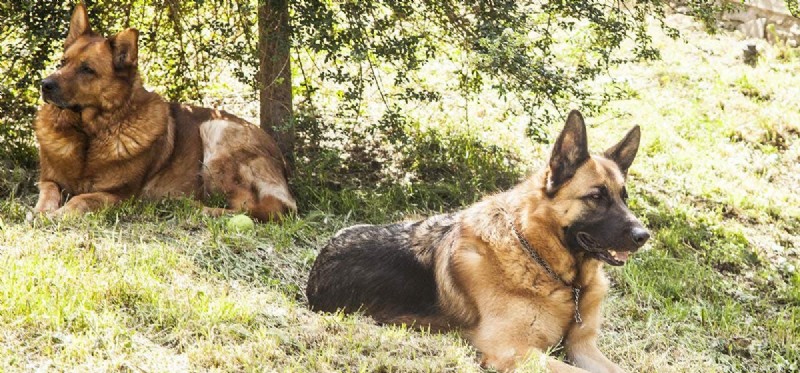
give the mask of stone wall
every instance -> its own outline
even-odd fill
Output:
[[[766,39],[773,43],[779,40],[793,47],[800,45],[800,19],[791,15],[784,0],[745,0],[743,4],[741,1],[728,1],[736,5],[737,10],[725,14],[722,18],[723,23],[729,27],[741,31],[748,37]]]

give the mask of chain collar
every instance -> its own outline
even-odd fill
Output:
[[[509,218],[509,223],[517,238],[520,243],[534,260],[546,271],[551,278],[557,281],[566,287],[571,288],[575,306],[574,319],[576,323],[581,324],[582,320],[579,309],[579,301],[581,289],[580,287],[566,281],[558,275],[546,261],[532,247],[517,228],[513,221]]]

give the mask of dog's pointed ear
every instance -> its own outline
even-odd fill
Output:
[[[138,30],[132,28],[128,28],[109,38],[109,40],[112,50],[114,68],[118,70],[133,68],[137,67],[138,63],[138,38],[139,34]]]
[[[80,36],[93,33],[92,32],[86,8],[83,3],[79,3],[75,8],[71,17],[70,26],[69,31],[64,46],[65,50],[75,42]]]
[[[547,182],[547,192],[552,194],[561,186],[573,176],[577,170],[589,157],[586,129],[583,117],[576,109],[569,113],[566,124],[555,143],[549,163],[549,174]]]
[[[633,161],[637,153],[640,142],[641,131],[639,126],[637,125],[630,130],[620,142],[605,151],[604,156],[617,164],[623,175],[627,175],[627,172]]]

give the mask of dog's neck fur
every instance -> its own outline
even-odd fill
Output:
[[[589,257],[583,252],[569,249],[563,227],[557,225],[558,219],[553,218],[554,210],[541,208],[545,205],[538,202],[551,197],[546,192],[547,178],[547,168],[534,175],[517,187],[523,189],[524,200],[519,203],[514,217],[524,237],[538,253],[564,281],[578,287],[585,283],[592,274],[602,267],[602,262]],[[557,236],[540,235],[540,231],[558,232]],[[565,251],[570,255],[564,255]]]

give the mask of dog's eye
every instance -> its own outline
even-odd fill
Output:
[[[80,68],[80,72],[86,74],[93,74],[96,72],[92,68],[85,64],[82,64]]]
[[[65,66],[66,64],[66,59],[61,59],[58,64],[57,68],[59,68],[59,69]]]
[[[599,191],[597,191],[589,194],[584,197],[586,199],[594,200],[595,201],[599,201],[603,199],[604,197],[603,193]]]
[[[598,202],[606,199],[608,192],[606,188],[604,187],[600,187],[585,196],[584,198]]]

